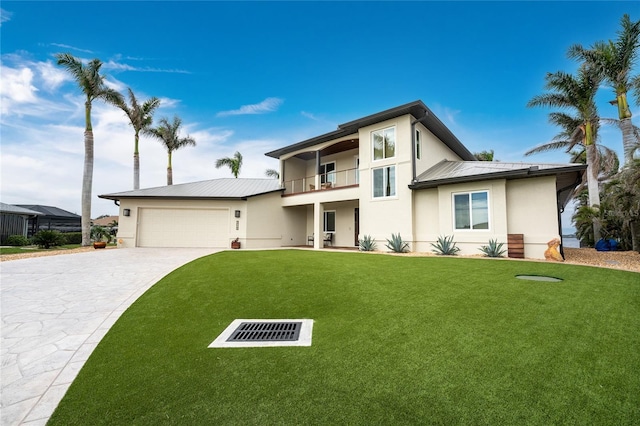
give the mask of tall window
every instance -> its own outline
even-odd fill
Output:
[[[335,162],[331,162],[331,163],[322,164],[320,167],[321,179],[321,183],[330,183],[334,184],[335,182]]]
[[[334,211],[325,211],[324,214],[324,232],[327,233],[331,233],[335,232],[336,224],[336,212]]]
[[[416,158],[419,159],[421,158],[421,133],[420,131],[416,129],[415,140],[415,148]]]
[[[454,194],[453,198],[454,200],[455,230],[484,230],[489,229],[488,195],[487,191]]]
[[[396,196],[396,189],[395,166],[390,166],[386,167],[373,169],[373,198]]]
[[[387,158],[391,158],[395,156],[395,128],[393,127],[372,132],[373,154],[373,159],[378,160]]]

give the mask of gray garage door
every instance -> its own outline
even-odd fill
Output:
[[[184,209],[140,208],[138,218],[138,225],[137,246],[142,247],[201,247],[224,248],[229,247],[229,209]]]

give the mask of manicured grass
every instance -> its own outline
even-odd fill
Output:
[[[50,252],[55,251],[72,249],[77,248],[81,246],[80,244],[71,244],[67,245],[59,246],[53,248],[47,249],[42,249],[35,246],[15,247],[0,247],[0,255],[13,254],[18,254],[36,252]]]
[[[431,257],[427,258],[304,251],[232,251],[201,258],[171,273],[140,298],[118,321],[95,350],[50,420],[52,425],[121,424],[255,424],[493,424],[640,424],[640,274],[587,267],[529,262]],[[314,318],[312,347],[210,349],[206,348],[235,318]],[[515,274],[548,275],[564,279],[561,283],[516,280]]]

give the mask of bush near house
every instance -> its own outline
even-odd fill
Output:
[[[64,245],[65,241],[63,234],[58,231],[52,230],[43,230],[36,233],[33,237],[33,243],[37,245],[38,247],[47,249],[58,246]]]
[[[82,233],[80,232],[70,232],[68,233],[64,233],[63,235],[65,240],[65,244],[81,244],[82,242]]]
[[[30,244],[30,240],[26,237],[22,235],[11,235],[6,238],[5,244],[11,246],[25,246]]]

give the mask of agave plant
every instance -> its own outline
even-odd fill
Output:
[[[409,244],[403,241],[399,233],[397,234],[392,234],[391,239],[387,239],[386,247],[392,251],[398,253],[403,253],[409,251]]]
[[[456,244],[453,240],[453,236],[439,236],[436,243],[432,243],[431,246],[434,247],[433,252],[439,255],[455,255],[461,250],[456,245]]]
[[[362,239],[359,240],[359,250],[362,251],[374,251],[376,248],[376,243],[374,239],[369,235],[364,235]]]
[[[498,243],[496,238],[494,241],[490,239],[488,245],[482,246],[478,249],[481,251],[488,257],[502,257],[507,250],[503,249],[504,243]]]

